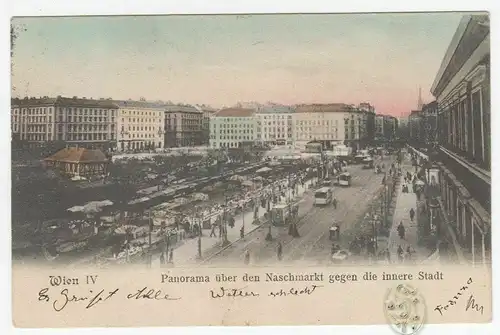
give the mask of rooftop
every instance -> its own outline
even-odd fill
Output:
[[[171,104],[173,105],[165,105],[165,111],[174,113],[176,112],[195,113],[202,113],[196,107],[189,105],[175,105]]]
[[[160,101],[148,101],[126,100],[114,100],[110,98],[104,99],[103,98],[97,99],[82,97],[71,97],[73,98],[59,96],[55,98],[45,96],[43,97],[36,97],[14,98],[11,99],[11,107],[25,107],[53,106],[70,107],[111,108],[115,109],[120,108],[160,109],[166,112],[181,112],[192,113],[215,112],[217,111],[211,107],[207,106],[178,105],[170,103],[164,103]]]
[[[21,107],[28,106],[45,106],[54,105],[56,102],[56,98],[42,97],[27,97],[22,99],[16,98],[12,98],[11,101],[11,105],[12,107],[17,106],[23,106]]]
[[[295,112],[298,113],[325,112],[337,112],[354,111],[354,108],[352,106],[342,103],[333,103],[329,104],[317,104],[299,105],[295,108]]]
[[[218,111],[214,116],[219,117],[249,117],[253,116],[255,112],[253,109],[245,108],[226,108]]]
[[[11,105],[14,106],[26,107],[35,106],[51,106],[73,107],[71,106],[79,107],[102,108],[111,108],[116,109],[117,107],[112,100],[106,99],[88,99],[84,97],[80,98],[76,97],[70,98],[59,96],[55,98],[45,97],[26,97],[21,99],[17,98],[11,99]]]
[[[113,103],[117,105],[118,107],[123,108],[131,108],[150,109],[165,109],[166,105],[161,103],[144,101],[124,100],[113,100]]]
[[[294,111],[291,107],[287,106],[284,106],[273,105],[269,106],[262,106],[258,107],[257,112],[257,113],[264,114],[283,113],[293,113]]]
[[[65,148],[46,158],[43,160],[50,161],[56,161],[74,163],[86,163],[107,162],[108,160],[102,151],[98,150],[89,149],[78,147],[68,147],[70,148]]]

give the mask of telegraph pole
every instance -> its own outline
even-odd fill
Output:
[[[148,213],[149,213],[148,218],[149,233],[148,234],[148,242],[149,246],[148,251],[148,267],[151,267],[152,265],[152,232],[153,226],[151,214],[151,210],[149,210]]]
[[[198,259],[202,259],[201,239],[202,233],[202,228],[203,222],[199,223],[199,231],[197,244],[198,252]],[[199,218],[199,207],[197,210],[197,215]]]
[[[227,230],[228,208],[227,209],[228,201],[227,196],[225,196],[225,204],[223,214],[223,224],[221,225],[221,229],[223,226],[223,232],[222,236],[223,236],[222,246],[224,247],[228,245],[229,245],[230,242],[229,242],[227,234]]]

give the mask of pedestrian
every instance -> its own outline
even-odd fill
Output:
[[[409,244],[406,251],[406,255],[407,255],[409,260],[411,260],[412,259],[412,255],[413,253]]]
[[[167,261],[169,264],[173,264],[173,248],[169,248],[171,249],[168,252],[168,257]]]
[[[405,228],[402,222],[403,221],[401,221],[397,228],[399,236],[401,239],[405,239]]]
[[[220,222],[218,223],[219,233],[219,238],[222,238],[223,233],[223,229],[222,222]]]
[[[398,259],[400,263],[402,263],[404,259],[404,251],[400,244],[397,249]]]
[[[331,253],[332,257],[339,249],[338,250],[338,245],[334,243],[332,243]]]
[[[337,210],[337,200],[338,199],[334,198],[332,203],[335,210],[336,208]]]
[[[161,252],[160,257],[160,266],[163,267],[165,263],[165,256],[164,252]]]
[[[250,261],[250,253],[248,249],[245,251],[244,258],[244,263],[245,265],[249,265]]]
[[[244,237],[244,227],[243,225],[240,229],[240,238],[243,239]]]
[[[409,213],[410,215],[411,222],[415,221],[414,220],[415,214],[415,210],[412,208],[411,208]]]
[[[278,242],[277,251],[277,257],[280,262],[282,259],[282,246],[281,242]]]
[[[216,235],[215,230],[217,225],[214,223],[213,222],[211,229],[210,237],[216,237]]]

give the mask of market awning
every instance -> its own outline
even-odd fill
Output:
[[[272,169],[267,167],[263,167],[263,168],[257,170],[256,173],[262,173],[271,171]]]

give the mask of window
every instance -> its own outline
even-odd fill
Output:
[[[479,90],[472,94],[471,99],[472,110],[473,118],[473,127],[474,137],[473,135],[474,143],[474,156],[477,160],[482,161],[483,159],[483,135],[482,130],[483,126],[482,121],[481,98],[481,91]]]

